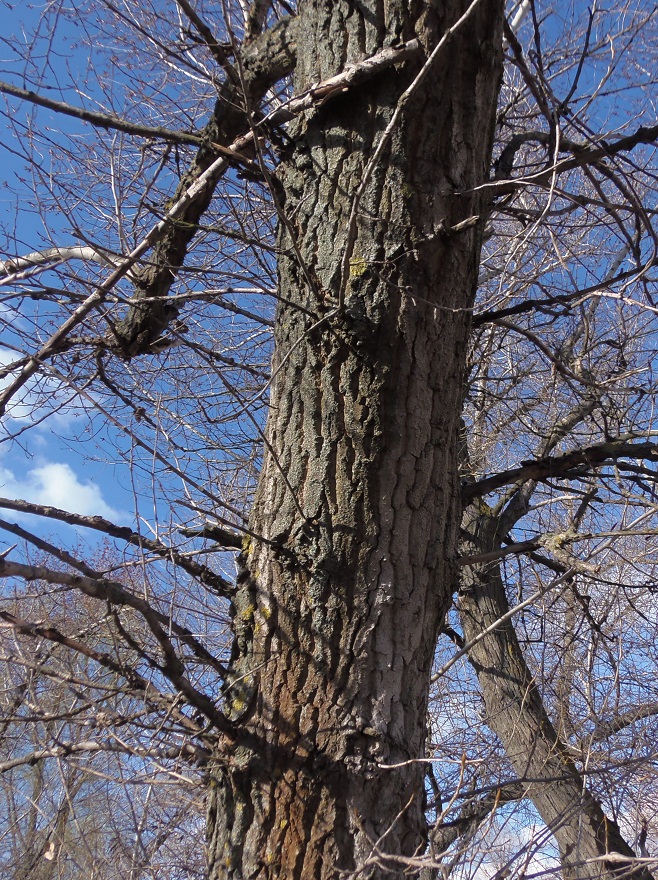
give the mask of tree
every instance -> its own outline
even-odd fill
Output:
[[[138,10],[103,1],[84,20],[94,48],[111,39],[109,55],[92,48],[86,83],[59,83],[61,101],[48,97],[37,38],[23,70],[25,85],[1,84],[6,96],[92,124],[82,151],[76,134],[60,136],[49,168],[38,158],[44,142],[32,120],[17,140],[35,176],[35,203],[51,241],[7,250],[5,352],[15,351],[0,400],[13,440],[22,441],[26,406],[38,424],[53,411],[107,435],[105,449],[130,461],[141,516],[140,480],[151,476],[153,532],[40,504],[4,498],[4,508],[102,532],[126,547],[126,560],[93,565],[19,524],[2,527],[58,563],[37,565],[5,553],[0,574],[61,587],[108,609],[101,648],[80,623],[43,621],[11,608],[1,617],[19,640],[48,640],[120,680],[124,698],[145,704],[140,720],[119,711],[139,748],[126,755],[202,763],[207,791],[208,877],[379,878],[461,869],[506,804],[530,802],[555,840],[564,877],[593,877],[623,869],[649,877],[609,796],[603,803],[599,773],[618,778],[620,763],[594,746],[656,714],[645,690],[627,711],[619,704],[631,681],[616,673],[618,701],[609,723],[598,717],[610,694],[596,695],[608,648],[605,584],[614,584],[619,603],[635,586],[650,591],[653,562],[642,559],[632,577],[621,573],[654,517],[652,387],[640,378],[653,364],[651,274],[654,258],[651,151],[658,129],[635,85],[648,60],[654,15],[640,5],[615,14],[574,15],[560,3],[552,16],[525,1],[506,18],[499,0],[401,3],[302,2],[194,7],[187,0]],[[488,733],[461,731],[458,748],[445,754],[435,738],[450,711],[449,671],[465,656],[477,676]],[[614,106],[614,95],[629,76],[638,120]],[[578,659],[588,653],[590,692],[575,697]],[[541,653],[534,649],[526,611],[541,615]],[[509,858],[519,874],[529,868],[523,847]],[[441,658],[441,633],[457,644],[458,652]],[[555,664],[561,641],[572,638],[564,665]],[[235,577],[228,567],[227,550],[239,550]],[[214,92],[216,105],[201,129],[198,123]],[[119,75],[120,58],[130,58],[130,78]],[[68,227],[50,216],[65,205]],[[55,18],[43,19],[50,42]]]
[[[9,628],[0,635],[2,714],[2,803],[0,872],[5,877],[47,880],[85,876],[100,878],[190,878],[204,876],[204,859],[199,847],[190,847],[202,822],[200,785],[193,766],[174,760],[182,750],[172,747],[176,732],[161,719],[162,732],[154,737],[147,721],[142,723],[142,701],[131,699],[120,677],[65,645],[56,645],[46,636],[21,639]],[[33,594],[24,585],[10,601],[7,595],[3,610],[22,613],[32,620],[47,620],[52,631],[81,634],[87,647],[96,651],[111,650],[116,635],[101,602],[89,599],[80,605],[70,593],[54,597],[45,590]],[[129,723],[132,735],[126,740],[122,727]],[[106,565],[111,561],[106,552],[97,562]],[[158,747],[166,767],[157,760]],[[127,587],[130,583],[128,572],[123,579]]]

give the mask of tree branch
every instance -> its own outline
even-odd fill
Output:
[[[214,59],[225,71],[230,80],[237,82],[238,75],[236,71],[229,61],[229,54],[223,45],[217,42],[214,35],[209,27],[197,13],[187,0],[176,0],[178,5],[194,26]]]
[[[178,531],[186,537],[199,537],[208,538],[220,544],[225,547],[241,551],[243,543],[243,536],[215,524],[209,523],[200,528],[179,528]]]
[[[462,497],[465,503],[507,485],[528,480],[542,481],[548,478],[567,478],[585,473],[593,466],[623,457],[628,458],[658,460],[658,444],[649,441],[641,442],[631,442],[632,434],[624,438],[619,438],[572,451],[562,455],[524,462],[518,467],[504,471],[475,482],[462,484]]]
[[[528,787],[521,782],[514,782],[503,785],[489,792],[482,797],[469,799],[463,805],[457,818],[449,822],[438,824],[431,830],[430,837],[433,848],[437,854],[443,853],[460,838],[474,833],[484,820],[501,805],[520,800],[526,796]]]
[[[53,626],[46,626],[21,619],[6,611],[0,611],[0,618],[5,624],[21,634],[35,638],[43,638],[50,642],[64,646],[88,658],[125,679],[132,690],[137,693],[148,703],[153,703],[160,709],[164,707],[166,712],[173,717],[187,729],[191,735],[198,735],[200,728],[176,707],[174,698],[161,693],[155,686],[134,669],[118,661],[108,653],[96,651],[79,640],[64,634]],[[221,728],[226,732],[233,732],[229,721],[215,709]],[[4,576],[6,561],[0,559],[0,576]],[[23,568],[37,568],[32,566],[23,566]],[[11,566],[19,566],[19,563],[12,563]],[[10,571],[6,576],[15,576]]]
[[[101,516],[85,516],[50,506],[42,505],[21,500],[0,497],[0,508],[48,518],[63,522],[73,526],[87,528],[101,532],[143,550],[147,550],[173,563],[201,582],[207,585],[219,595],[230,596],[234,587],[225,579],[207,567],[188,558],[178,550],[134,531],[127,527],[118,526]]]
[[[71,260],[78,260],[98,263],[102,265],[114,267],[120,262],[121,258],[90,246],[76,246],[60,247],[56,246],[40,251],[30,253],[23,257],[10,258],[4,261],[0,261],[0,272],[13,277],[0,280],[0,287],[14,280],[13,276],[17,273],[33,269],[40,269],[45,270],[54,264],[58,264]]]
[[[162,627],[167,627],[202,661],[226,679],[227,672],[224,667],[196,638],[191,631],[155,609],[146,601],[136,596],[119,583],[99,576],[92,576],[52,570],[42,566],[24,564],[0,558],[0,577],[19,577],[27,581],[41,580],[51,584],[60,584],[79,590],[89,597],[117,606],[132,608],[142,616],[158,642],[164,655],[165,663],[161,670],[181,691],[190,702],[212,719],[216,709],[206,696],[195,690],[183,674],[183,663],[177,655],[169,638]]]
[[[639,720],[658,715],[658,702],[652,702],[636,706],[620,714],[616,715],[608,721],[598,721],[591,736],[585,738],[583,745],[588,746],[592,743],[600,742],[628,727]]]
[[[86,755],[101,752],[115,752],[143,757],[172,760],[182,757],[193,760],[200,765],[206,764],[210,756],[210,751],[196,745],[186,743],[179,748],[163,749],[143,749],[129,748],[116,742],[109,742],[103,743],[93,740],[85,740],[77,742],[61,742],[56,746],[31,752],[23,756],[8,760],[0,763],[0,774],[18,767],[27,765],[32,766],[41,761],[52,757],[63,758],[81,754]]]
[[[144,125],[130,122],[114,115],[84,109],[64,102],[53,100],[33,91],[20,88],[4,81],[0,81],[0,92],[61,114],[87,122],[98,128],[122,131],[132,136],[178,144],[188,144],[210,148],[230,161],[248,166],[253,172],[258,170],[252,160],[236,151],[232,151],[222,144],[210,142],[204,135],[169,129],[165,127]]]
[[[526,299],[512,306],[499,310],[483,312],[474,316],[472,323],[474,328],[508,317],[529,312],[533,310],[555,309],[556,306],[567,306],[575,300],[583,298],[613,285],[636,277],[648,271],[653,264],[653,259],[641,267],[632,269],[612,277],[607,277],[603,280],[589,287],[580,289],[568,294],[558,295],[540,300]]]
[[[570,158],[556,162],[539,172],[516,179],[500,180],[494,179],[476,188],[477,191],[486,190],[492,197],[512,193],[523,187],[530,186],[542,186],[549,185],[558,175],[570,170],[587,165],[595,164],[621,153],[630,151],[640,144],[655,144],[658,139],[658,124],[648,127],[642,126],[633,133],[618,140],[613,143],[601,142],[595,145],[582,147]]]

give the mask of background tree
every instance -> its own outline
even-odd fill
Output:
[[[2,798],[4,806],[0,828],[2,843],[1,874],[7,877],[46,880],[71,877],[187,878],[204,876],[204,859],[198,839],[203,830],[199,759],[189,760],[194,749],[183,741],[174,719],[145,717],[143,700],[132,697],[121,677],[97,662],[96,657],[110,651],[121,660],[120,642],[127,614],[111,613],[106,605],[90,598],[81,603],[67,589],[53,593],[45,583],[35,590],[24,585],[4,605],[5,615],[15,612],[41,623],[42,631],[20,636],[20,625],[4,629],[0,646],[2,662]],[[105,551],[97,561],[107,567],[111,556]],[[126,573],[122,579],[128,588],[137,586]],[[84,643],[86,653],[70,649]]]
[[[40,727],[30,761],[68,767],[67,812],[76,801],[82,753],[112,752],[105,718],[120,732],[124,768],[150,760],[177,774],[182,760],[205,769],[209,876],[318,877],[558,870],[571,879],[624,870],[648,876],[652,823],[654,572],[653,285],[656,121],[651,102],[655,11],[637,3],[611,12],[523,2],[505,17],[499,3],[281,3],[121,6],[99,1],[67,11],[49,6],[26,43],[8,39],[10,124],[33,179],[31,203],[20,180],[18,223],[6,225],[2,403],[10,442],[29,445],[49,423],[87,456],[93,440],[134,489],[135,518],[128,524],[7,497],[2,507],[112,537],[121,555],[94,562],[26,523],[3,525],[10,536],[38,548],[41,564],[10,548],[1,561],[4,576],[59,589],[74,611],[46,613],[20,588],[1,616],[24,655],[49,642],[48,663],[84,664],[83,697],[68,698],[79,670],[40,690],[46,713],[68,699],[66,727],[90,725],[93,734],[67,755],[53,726]],[[12,689],[47,674],[11,653]],[[126,871],[156,871],[156,831]],[[70,72],[54,59],[74,39],[83,45]],[[7,731],[24,723],[9,690]],[[54,138],[43,107],[57,116]],[[12,787],[35,786],[38,772]]]

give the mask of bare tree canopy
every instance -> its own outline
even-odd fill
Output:
[[[3,209],[0,231],[0,530],[0,744],[0,874],[9,878],[384,880],[404,877],[487,880],[544,876],[652,880],[658,856],[658,682],[656,405],[657,9],[643,0],[614,5],[502,0],[220,0],[74,0],[33,6],[2,3]]]

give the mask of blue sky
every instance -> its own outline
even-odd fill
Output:
[[[0,442],[0,495],[56,506],[86,515],[97,514],[123,524],[134,522],[134,501],[129,481],[116,460],[104,460],[100,450],[94,450],[91,426],[79,412],[68,408],[40,422],[40,409],[34,410],[36,383],[32,382],[15,401]],[[94,79],[85,75],[89,68],[89,49],[79,41],[82,35],[79,21],[56,14],[60,4],[48,4],[51,13],[43,19],[44,4],[3,2],[0,6],[3,24],[3,39],[0,45],[0,78],[25,87],[24,70],[32,80],[42,77],[44,94],[80,103],[75,87],[78,83],[88,95]],[[21,255],[53,242],[63,245],[75,243],[67,226],[67,218],[50,209],[45,215],[33,203],[30,167],[24,144],[16,135],[34,120],[51,128],[55,142],[64,133],[83,132],[88,126],[3,96],[12,127],[3,115],[0,125],[0,232],[4,231],[0,259]],[[71,538],[71,528],[12,514],[38,531]],[[16,356],[6,346],[12,342],[0,335],[0,364],[7,364]],[[64,402],[67,394],[51,380],[50,394]],[[46,172],[53,157],[42,156]],[[35,60],[27,67],[25,60],[30,52]],[[7,311],[3,301],[0,286],[0,309]],[[98,536],[91,531],[87,537],[93,542]],[[14,314],[9,317],[15,322],[24,320]],[[8,442],[7,433],[19,436]],[[31,35],[35,30],[40,36],[34,41]]]

